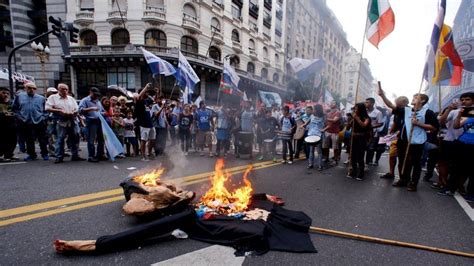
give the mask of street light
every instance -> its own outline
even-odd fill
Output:
[[[43,82],[43,94],[46,95],[46,88],[48,87],[46,78],[45,73],[45,62],[49,59],[50,49],[47,45],[45,46],[44,47],[42,43],[37,43],[33,41],[31,44],[31,48],[32,48],[36,56],[40,59],[42,76]]]

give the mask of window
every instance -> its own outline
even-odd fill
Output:
[[[268,79],[268,70],[266,68],[262,68],[261,73],[261,77],[264,79]]]
[[[127,0],[112,0],[112,8],[114,11],[118,11],[120,9],[122,11],[126,11],[127,9]]]
[[[249,50],[254,51],[255,51],[255,43],[253,39],[249,39]]]
[[[198,45],[197,41],[193,38],[187,36],[183,36],[181,39],[181,50],[187,52],[189,52],[197,54],[198,52]]]
[[[209,54],[210,58],[215,59],[213,60],[221,61],[221,54],[220,50],[216,47],[215,46],[211,46],[209,49]]]
[[[155,8],[160,8],[164,7],[164,0],[146,0],[146,5],[148,9],[148,7]]]
[[[265,47],[264,46],[263,51],[264,59],[269,59],[268,56],[268,49]]]
[[[153,30],[150,30],[146,31],[145,36],[145,45],[162,47],[166,47],[167,45],[167,39],[165,33],[159,30],[151,29]]]
[[[107,71],[107,85],[115,85],[128,89],[135,89],[135,71],[134,67],[117,67],[115,68],[108,68]]]
[[[241,17],[241,8],[233,4],[232,5],[232,11],[231,9],[232,17],[235,19],[240,19]]]
[[[97,45],[97,37],[96,33],[92,30],[84,30],[80,35],[80,45],[83,46],[90,46]]]
[[[279,75],[276,73],[274,73],[273,78],[273,82],[274,82],[278,83],[279,81]]]
[[[185,4],[183,8],[183,12],[185,15],[190,17],[194,19],[195,20],[197,20],[197,14],[195,8],[190,4]]]
[[[232,41],[239,42],[240,42],[240,38],[239,33],[238,31],[234,29],[233,31],[232,29],[232,37],[231,35]]]
[[[120,28],[115,30],[112,33],[112,45],[120,45],[129,44],[130,40],[129,36],[129,32],[126,29]]]
[[[80,10],[83,11],[94,11],[94,0],[80,0]]]
[[[280,63],[279,55],[277,54],[275,54],[275,63],[278,64]]]
[[[219,20],[215,18],[212,18],[211,21],[211,30],[217,32],[221,32],[221,28]]]
[[[240,63],[240,60],[238,56],[234,56],[232,57],[231,57],[230,61],[230,65],[236,69],[237,69],[241,68],[239,67]]]
[[[255,65],[251,62],[250,61],[247,65],[247,72],[251,74],[255,74]]]

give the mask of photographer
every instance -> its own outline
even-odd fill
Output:
[[[147,151],[147,144],[148,146],[148,154],[151,154],[153,147],[156,135],[155,129],[152,124],[151,115],[151,110],[150,106],[147,101],[149,96],[149,91],[151,88],[151,83],[148,83],[140,92],[136,99],[135,109],[134,112],[134,116],[136,119],[136,125],[140,130],[140,150],[142,157],[142,161],[149,161],[146,151]]]

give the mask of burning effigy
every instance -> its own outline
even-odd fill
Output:
[[[210,187],[196,202],[192,203],[195,193],[183,190],[174,184],[163,181],[160,177],[164,174],[164,169],[158,169],[151,172],[132,177],[121,183],[127,201],[123,208],[126,213],[137,216],[158,211],[162,214],[159,218],[113,235],[102,236],[95,240],[86,240],[72,241],[56,240],[53,245],[58,253],[74,251],[106,253],[126,249],[135,248],[156,239],[157,236],[174,235],[175,230],[180,230],[186,233],[190,238],[209,243],[235,247],[237,255],[243,255],[249,252],[259,255],[271,250],[294,252],[316,252],[309,235],[309,231],[312,221],[305,213],[286,209],[281,206],[283,202],[280,198],[263,193],[254,193],[250,179],[252,167],[248,167],[244,173],[240,184],[235,184],[230,175],[225,169],[225,162],[219,158],[216,163],[214,173],[210,178]]]

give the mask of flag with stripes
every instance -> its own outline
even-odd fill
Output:
[[[458,86],[461,84],[462,76],[462,71],[464,66],[462,61],[460,57],[455,48],[454,43],[452,29],[448,25],[444,24],[441,32],[438,47],[438,51],[436,55],[434,76],[431,83],[435,84],[440,83],[438,82],[449,80],[449,86]]]
[[[435,67],[435,59],[438,48],[442,27],[444,23],[444,20],[446,8],[446,0],[441,0],[440,5],[438,8],[438,13],[434,25],[430,41],[428,45],[425,64],[423,73],[423,77],[424,81],[428,83],[428,84],[432,82],[432,78],[434,77]]]
[[[368,8],[368,19],[367,23],[366,34],[368,41],[378,48],[379,43],[394,30],[395,24],[395,18],[394,13],[388,1],[389,0],[370,0]]]

